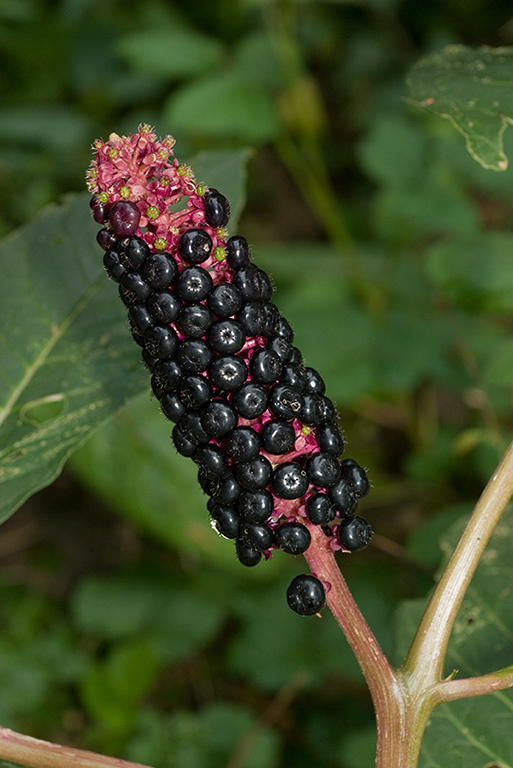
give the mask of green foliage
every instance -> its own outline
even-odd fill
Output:
[[[513,49],[506,47],[491,48],[487,46],[475,49],[452,45],[446,47],[442,53],[433,53],[421,59],[411,70],[408,79],[411,94],[420,107],[450,120],[465,137],[467,149],[483,167],[495,170],[507,170],[508,161],[503,149],[503,134],[508,124],[513,121],[513,106],[511,99]]]
[[[510,507],[497,527],[468,590],[455,624],[448,651],[445,674],[449,675],[456,671],[458,679],[485,674],[511,665],[511,638],[513,631],[513,596],[509,586],[511,578],[511,527],[513,523],[513,508]],[[509,690],[441,705],[433,713],[423,741],[419,768],[445,765],[479,768],[486,764],[510,765],[513,761],[513,749],[509,725],[513,703],[513,693]],[[403,606],[398,617],[398,658],[403,658],[425,605],[425,600],[416,600]],[[457,543],[466,517],[453,524],[451,531],[443,538],[442,549],[446,561]]]

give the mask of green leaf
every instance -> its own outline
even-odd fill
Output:
[[[438,286],[446,293],[450,300],[464,307],[477,311],[503,311],[510,312],[513,308],[513,271],[512,267],[513,237],[510,233],[488,232],[438,243],[431,248],[428,255],[428,273]]]
[[[463,678],[491,672],[512,664],[513,610],[513,591],[509,588],[513,575],[511,563],[511,545],[513,521],[513,509],[510,505],[497,527],[472,580],[455,623],[448,650],[445,672],[446,676],[457,669],[457,678]],[[513,691],[509,690],[445,704],[437,708],[430,719],[422,744],[419,768],[481,768],[494,765],[513,766],[513,743],[511,739],[511,717],[513,709]],[[398,615],[398,636],[401,656],[406,652],[425,605],[424,599],[404,603]],[[460,520],[443,540],[442,545],[446,561],[454,548],[465,522]]]
[[[229,229],[235,234],[238,222],[246,201],[247,164],[251,153],[251,148],[239,148],[241,149],[211,151],[198,153],[189,162],[194,171],[195,177],[198,182],[203,181],[210,187],[217,189],[230,201],[230,216]]]
[[[143,72],[179,79],[200,74],[206,71],[218,68],[224,53],[224,48],[220,41],[178,24],[172,24],[163,29],[149,29],[125,35],[118,41],[117,48],[121,55],[137,69]]]
[[[467,150],[483,167],[495,170],[506,170],[508,163],[503,146],[503,134],[508,124],[513,123],[513,47],[491,48],[487,46],[475,49],[459,45],[450,45],[440,53],[433,53],[419,60],[410,71],[407,80],[412,98],[415,104],[430,112],[450,120],[465,138]]]
[[[123,307],[116,298],[103,272],[101,252],[95,242],[97,227],[90,217],[87,194],[70,197],[64,205],[51,207],[31,224],[20,229],[0,245],[0,270],[2,277],[0,288],[0,435],[0,520],[5,519],[30,495],[53,480],[72,451],[144,386],[144,376],[126,324]]]
[[[247,82],[236,73],[226,72],[204,77],[184,86],[170,96],[164,111],[164,120],[175,129],[194,135],[221,138],[228,138],[242,143],[259,144],[274,138],[279,129],[277,113],[271,98],[267,91],[256,84]]]

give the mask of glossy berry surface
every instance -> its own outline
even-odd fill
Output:
[[[213,243],[211,237],[205,230],[195,228],[187,231],[181,236],[178,245],[178,251],[182,259],[188,264],[195,265],[200,264],[206,261],[210,255]]]
[[[364,497],[370,491],[370,484],[365,471],[357,462],[352,459],[344,459],[341,463],[341,469],[342,475],[350,480],[354,487],[356,496],[360,498]]]
[[[336,517],[336,510],[328,496],[322,492],[310,497],[307,502],[307,513],[309,518],[314,524],[321,525],[325,525],[331,522]]]
[[[169,287],[178,274],[178,270],[176,262],[169,254],[161,253],[153,253],[146,258],[142,267],[142,275],[150,287],[157,290],[161,290]]]
[[[293,426],[288,422],[276,420],[267,421],[261,431],[260,436],[263,449],[270,454],[277,455],[281,455],[290,452],[294,447],[296,436]]]
[[[288,462],[278,465],[275,469],[273,475],[273,487],[277,496],[288,500],[301,498],[307,491],[309,482],[306,473],[303,468],[296,463],[292,462]]]
[[[330,454],[321,452],[312,455],[307,461],[305,466],[306,472],[311,483],[319,487],[328,487],[332,486],[339,480],[341,473],[340,465],[336,458]]]
[[[227,355],[214,360],[210,368],[210,377],[215,386],[222,390],[231,391],[238,389],[246,380],[247,376],[247,370],[246,365],[242,359],[233,355]]]
[[[263,414],[267,407],[267,394],[266,389],[262,386],[253,382],[248,382],[239,388],[234,394],[232,402],[237,412],[245,419],[253,419],[257,418]]]
[[[178,392],[180,399],[188,409],[198,409],[206,405],[211,400],[213,392],[211,384],[206,377],[201,374],[190,374],[183,377],[178,384]]]
[[[287,590],[287,602],[290,608],[300,615],[313,615],[319,612],[325,606],[325,591],[321,582],[315,577],[311,575],[300,575],[293,579]]]
[[[167,358],[171,356],[177,348],[178,342],[178,337],[173,328],[166,326],[155,325],[150,327],[144,335],[144,347],[151,355],[157,358]]]
[[[262,456],[257,456],[256,458],[246,462],[241,462],[236,465],[236,476],[238,481],[242,488],[252,491],[256,490],[260,490],[264,488],[269,484],[272,474],[272,466],[268,460]]]
[[[230,267],[235,270],[247,265],[250,263],[250,250],[247,240],[242,236],[238,236],[236,235],[229,238],[227,242],[227,260]]]
[[[236,314],[242,306],[243,301],[239,290],[232,283],[220,283],[213,288],[208,297],[207,303],[213,314],[219,317],[227,317]]]
[[[195,266],[190,266],[181,272],[176,281],[176,292],[183,300],[194,302],[199,302],[206,299],[213,286],[213,282],[209,273],[201,267]]]
[[[223,319],[213,324],[209,330],[207,336],[208,342],[215,351],[221,354],[233,354],[241,350],[246,340],[246,334],[241,324],[233,319]]]
[[[220,477],[228,468],[227,462],[221,449],[216,444],[209,444],[203,445],[197,448],[192,458],[196,462],[202,473],[208,477]]]
[[[371,540],[372,534],[372,529],[368,521],[363,518],[356,515],[346,517],[342,520],[339,526],[337,536],[339,542],[345,550],[352,552],[357,552],[366,548]]]
[[[145,260],[150,254],[150,250],[147,244],[142,238],[136,236],[132,236],[121,239],[118,244],[118,251],[121,261],[127,269],[137,271],[142,265]]]
[[[225,440],[225,449],[228,455],[237,462],[243,461],[250,461],[258,456],[261,446],[261,439],[257,432],[250,426],[239,426],[229,433]]]
[[[137,232],[141,215],[139,208],[135,203],[121,200],[113,204],[109,210],[108,216],[110,225],[117,236],[123,237],[133,235]]]
[[[147,299],[147,306],[150,313],[157,323],[165,324],[173,322],[177,317],[183,305],[179,298],[174,293],[168,292],[164,292],[160,293],[152,292]]]
[[[266,348],[263,348],[256,351],[251,358],[249,367],[252,377],[258,382],[264,384],[270,384],[276,382],[282,370],[283,364],[278,355],[273,351]]]
[[[202,339],[190,339],[179,342],[177,349],[177,360],[184,370],[195,373],[200,373],[207,370],[211,363],[213,358],[213,353],[209,345]]]
[[[295,555],[301,554],[307,550],[311,542],[311,536],[307,527],[300,523],[288,522],[279,526],[274,533],[275,543],[282,551]]]
[[[182,309],[176,320],[176,325],[179,331],[189,338],[202,338],[213,323],[213,316],[209,309],[204,304],[191,304]]]
[[[205,218],[207,222],[212,228],[216,229],[220,227],[225,227],[229,220],[230,212],[230,208],[229,203],[226,197],[216,190],[212,189],[205,195]]]
[[[217,438],[223,437],[233,430],[237,424],[237,415],[234,409],[228,403],[221,400],[213,400],[201,410],[201,423],[206,432]]]
[[[212,522],[217,532],[222,536],[229,539],[238,538],[240,527],[240,519],[238,513],[234,507],[215,504],[210,511]]]
[[[265,489],[258,491],[251,491],[243,490],[238,499],[237,506],[241,518],[246,521],[255,523],[262,522],[268,518],[273,509],[273,498],[271,493]]]
[[[248,545],[238,538],[236,541],[236,554],[240,563],[248,567],[252,567],[256,565],[260,562],[262,555],[262,550],[258,548]]]
[[[255,523],[243,521],[240,527],[239,538],[246,544],[257,548],[261,550],[266,550],[273,544],[273,533],[269,526],[264,523]]]

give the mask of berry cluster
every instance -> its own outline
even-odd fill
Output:
[[[120,299],[126,304],[131,332],[151,373],[152,388],[166,417],[173,423],[172,438],[177,451],[197,463],[199,484],[209,497],[207,506],[214,528],[224,537],[234,539],[237,557],[245,566],[253,566],[277,549],[297,555],[309,549],[313,528],[320,526],[332,549],[353,552],[363,549],[371,539],[371,526],[355,513],[358,501],[370,487],[364,470],[352,459],[339,460],[345,446],[332,401],[325,394],[325,382],[316,370],[304,364],[291,327],[272,301],[273,286],[267,274],[252,263],[249,245],[243,236],[228,237],[229,203],[219,191],[196,184],[189,168],[171,159],[172,138],[158,141],[148,126],[129,137],[111,136],[108,141],[95,143],[96,155],[88,174],[93,218],[103,227],[96,237],[104,252],[104,266],[110,278],[119,284]],[[314,574],[295,577],[286,595],[289,606],[302,615],[317,613],[325,602],[325,586]]]

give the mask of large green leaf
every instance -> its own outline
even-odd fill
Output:
[[[513,663],[513,591],[510,587],[513,571],[511,560],[511,548],[513,521],[513,509],[510,507],[497,527],[469,588],[456,621],[449,646],[445,673],[449,674],[456,669],[458,679],[491,672]],[[513,766],[513,741],[511,737],[511,725],[513,714],[513,690],[443,704],[435,710],[429,722],[422,744],[419,768],[481,768],[494,765],[505,767]],[[413,635],[425,605],[424,601],[412,601],[404,605],[399,614],[398,638],[402,656]],[[452,552],[462,528],[461,520],[441,544],[447,556]]]
[[[486,46],[474,49],[459,45],[450,45],[439,53],[433,53],[419,60],[412,68],[407,79],[411,95],[417,106],[450,120],[465,138],[468,151],[483,167],[495,170],[505,170],[509,164],[503,148],[503,133],[508,124],[513,123],[513,47],[490,48]]]
[[[101,252],[95,241],[96,227],[89,214],[86,194],[71,197],[64,205],[50,207],[35,221],[17,231],[0,245],[0,429],[0,520],[5,519],[29,496],[55,478],[69,454],[128,399],[143,388],[145,379],[127,327],[124,311],[103,273]]]

